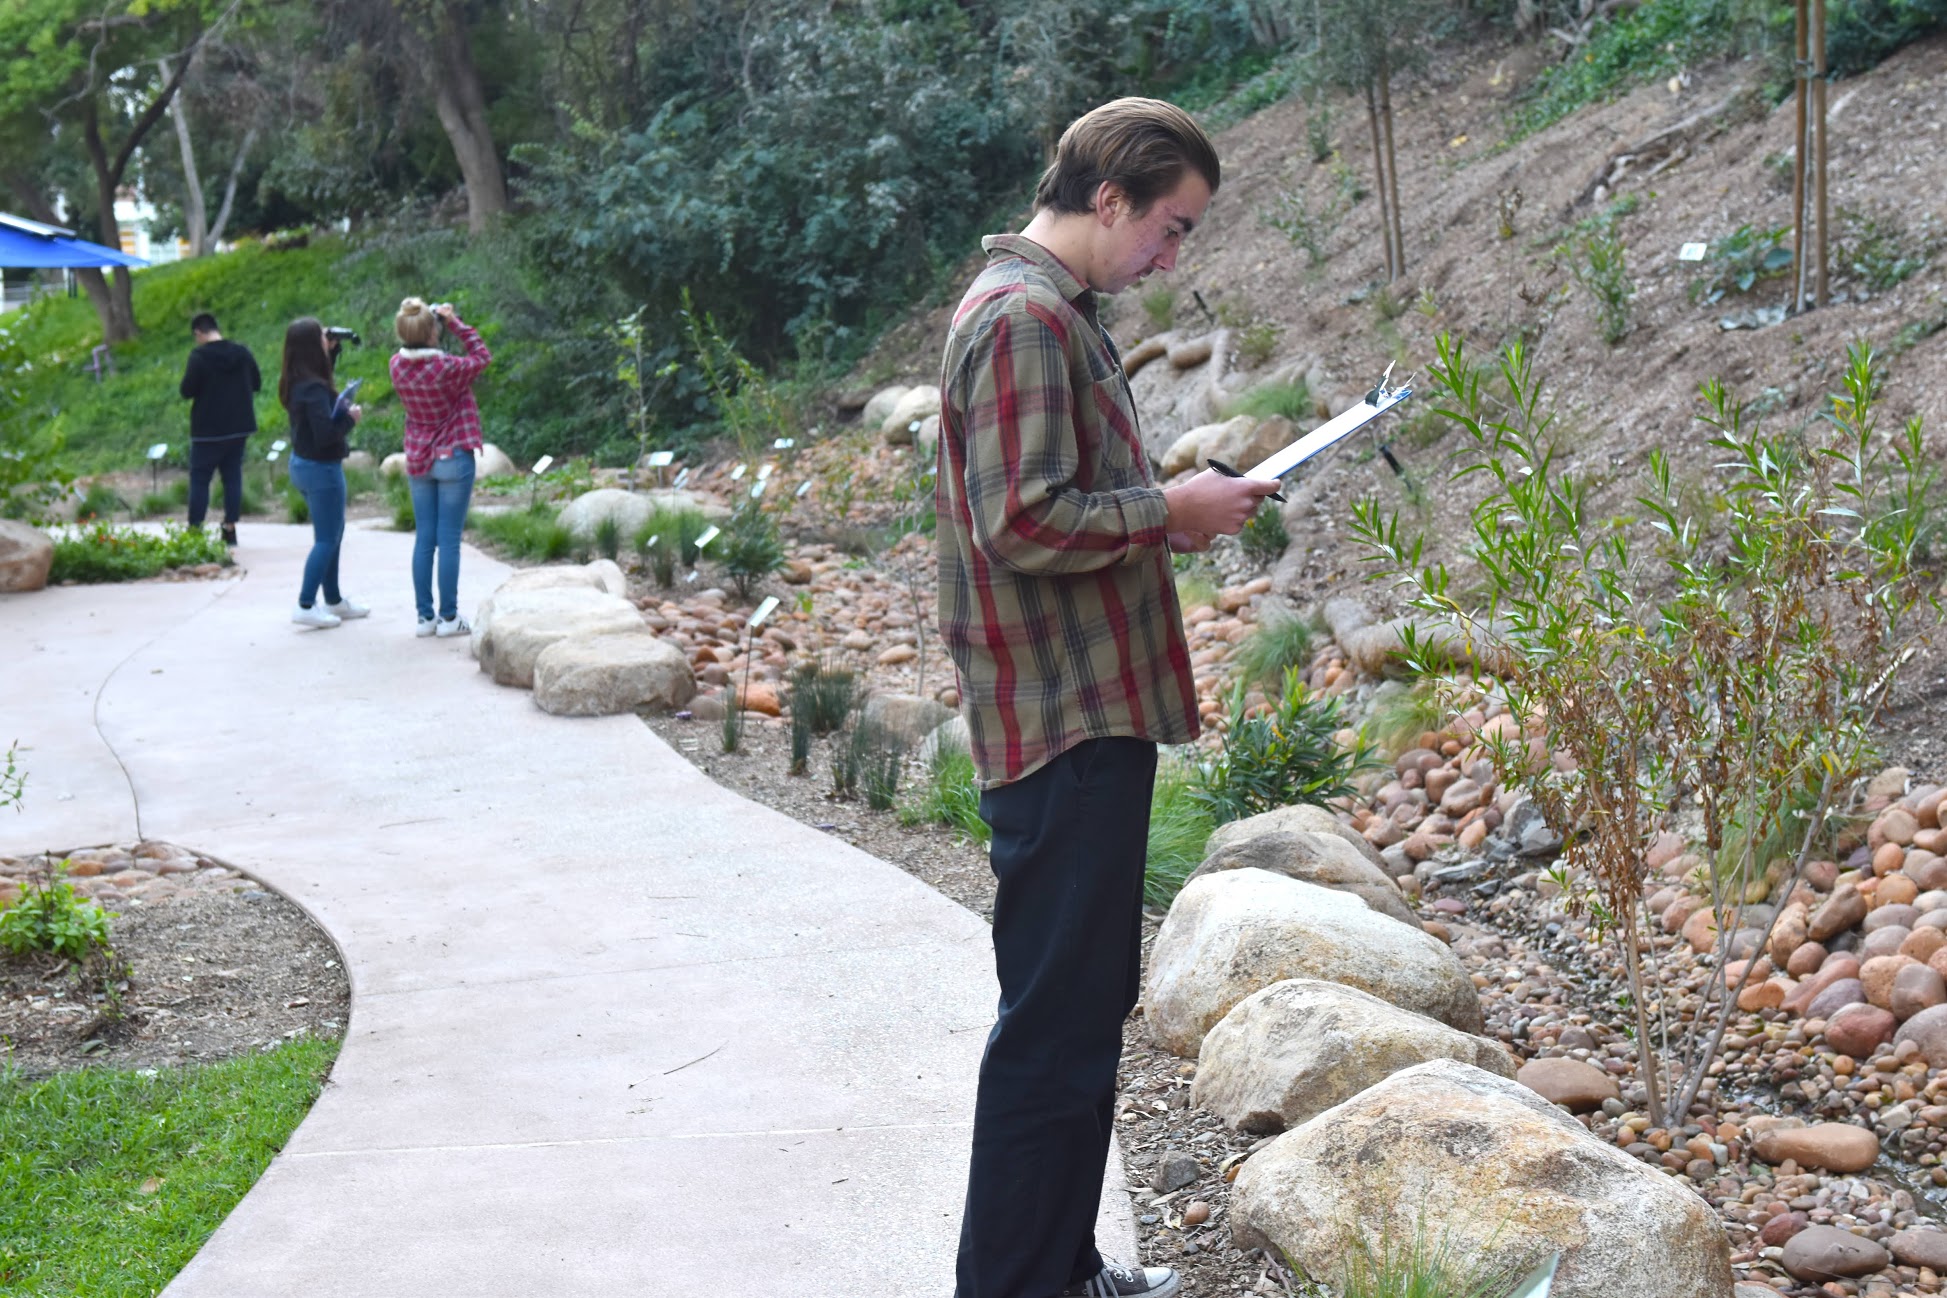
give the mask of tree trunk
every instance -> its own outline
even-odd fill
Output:
[[[1809,88],[1805,71],[1808,53],[1809,26],[1808,17],[1808,0],[1795,0],[1795,119],[1793,189],[1793,286],[1791,311],[1794,315],[1804,309],[1807,261],[1806,256],[1806,199],[1809,155],[1807,147],[1808,105]]]
[[[171,99],[169,109],[180,152],[184,183],[183,208],[191,257],[202,257],[209,249],[207,210],[196,161],[195,151],[186,111],[179,94]],[[157,61],[166,83],[169,76],[168,61],[164,59]]]
[[[1398,188],[1390,96],[1390,65],[1382,48],[1379,64],[1378,92],[1380,116],[1385,148],[1385,168],[1389,189],[1390,231],[1397,274],[1403,274],[1406,266],[1404,250],[1401,204]]]
[[[104,342],[112,345],[133,339],[137,332],[132,309],[132,287],[127,270],[118,267],[112,282],[99,269],[79,270],[77,274],[101,321]],[[97,105],[91,97],[84,114],[83,133],[96,183],[98,240],[106,247],[120,250],[120,233],[114,210],[118,175],[108,158],[100,133]]]
[[[469,229],[476,234],[509,208],[504,177],[494,144],[477,69],[471,56],[469,41],[458,11],[450,4],[442,5],[435,15],[432,36],[436,112],[447,135],[467,188]]]
[[[1386,167],[1375,83],[1367,81],[1366,94],[1380,209],[1380,225],[1385,255],[1388,283],[1398,279],[1399,271],[1395,258]]]
[[[1817,241],[1815,303],[1822,306],[1829,301],[1829,233],[1827,177],[1827,123],[1826,0],[1813,0],[1811,35],[1812,47],[1812,109],[1814,137],[1813,159]]]
[[[208,233],[208,242],[213,247],[220,243],[230,217],[241,173],[256,138],[257,128],[253,125],[247,130],[234,158],[227,178],[222,203]]]

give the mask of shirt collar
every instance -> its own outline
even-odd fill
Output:
[[[1024,235],[1008,233],[984,237],[981,243],[991,262],[1005,256],[1017,256],[1029,261],[1045,272],[1052,280],[1064,299],[1088,309],[1094,305],[1094,293],[1063,261],[1048,249]]]

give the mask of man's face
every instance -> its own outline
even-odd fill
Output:
[[[1098,241],[1098,253],[1089,286],[1100,292],[1114,295],[1158,271],[1168,271],[1174,267],[1183,242],[1201,219],[1212,197],[1208,185],[1194,169],[1186,169],[1176,188],[1154,201],[1142,216],[1133,215],[1133,206],[1117,187],[1105,185],[1098,200],[1098,211],[1107,213],[1107,222]]]

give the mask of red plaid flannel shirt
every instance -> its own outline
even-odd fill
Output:
[[[464,343],[466,354],[457,356],[436,348],[403,349],[392,356],[389,368],[394,390],[405,410],[404,447],[409,475],[422,476],[430,472],[434,461],[461,450],[477,451],[483,447],[482,420],[470,385],[492,360],[490,352],[475,329],[455,319],[450,331]]]
[[[956,664],[974,761],[986,787],[1016,781],[1087,738],[1123,736],[1174,744],[1191,741],[1200,733],[1195,688],[1166,539],[1164,495],[1149,471],[1128,381],[1096,314],[1094,294],[1055,255],[1021,235],[986,238],[990,262],[958,306],[944,356],[937,487],[938,615],[943,641]]]

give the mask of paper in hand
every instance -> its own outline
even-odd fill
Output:
[[[333,410],[333,420],[339,419],[347,415],[355,401],[356,394],[362,385],[363,379],[352,379],[339,395]]]

